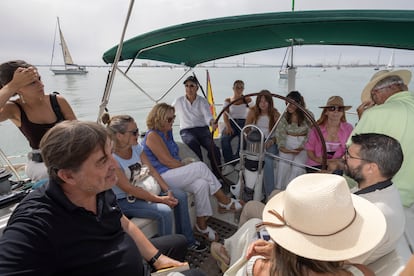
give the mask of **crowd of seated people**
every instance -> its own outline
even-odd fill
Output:
[[[200,252],[207,250],[206,244],[195,239],[193,230],[211,243],[211,252],[225,275],[236,275],[247,272],[253,275],[283,275],[287,270],[298,276],[310,272],[325,275],[374,275],[366,266],[394,250],[404,231],[406,223],[412,223],[414,196],[406,181],[409,175],[407,166],[412,160],[407,142],[414,134],[414,130],[407,129],[401,134],[400,124],[395,123],[395,133],[379,134],[384,132],[372,120],[373,114],[383,114],[387,109],[396,111],[397,101],[405,97],[405,111],[414,112],[414,97],[407,93],[407,72],[384,72],[373,77],[362,94],[370,96],[370,103],[365,102],[357,109],[361,117],[356,129],[346,121],[345,112],[350,109],[340,96],[330,96],[316,122],[326,142],[323,146],[317,130],[296,106],[288,103],[283,115],[274,107],[272,93],[267,90],[260,91],[255,100],[243,97],[244,82],[234,82],[234,95],[226,101],[244,107],[245,118],[235,111],[226,113],[223,135],[229,141],[222,145],[225,163],[236,160],[241,145],[233,154],[230,141],[239,135],[243,125],[254,124],[264,133],[266,151],[282,159],[266,156],[263,169],[263,202],[250,201],[246,203],[228,196],[223,190],[220,171],[221,157],[218,148],[211,149],[210,125],[214,131],[217,126],[207,111],[206,101],[197,95],[199,83],[195,76],[185,79],[186,95],[176,100],[173,105],[162,103],[154,105],[147,118],[147,130],[142,142],[137,141],[139,131],[134,119],[127,115],[118,115],[111,118],[106,113],[102,120],[107,126],[106,134],[113,142],[98,140],[94,147],[85,143],[84,161],[72,165],[71,154],[59,162],[54,160],[56,152],[50,152],[45,162],[51,180],[56,182],[48,185],[29,200],[38,201],[51,192],[64,199],[71,205],[98,216],[105,211],[92,206],[93,202],[120,208],[116,216],[120,220],[119,227],[110,230],[130,235],[137,248],[132,249],[130,243],[121,243],[130,254],[147,261],[154,269],[182,265],[182,255],[172,254],[168,246]],[[351,253],[339,246],[351,244],[339,233],[355,226],[359,221],[353,217],[347,224],[339,220],[351,218],[344,215],[337,216],[335,222],[342,226],[327,234],[321,229],[324,224],[300,225],[304,222],[288,214],[289,202],[302,193],[301,204],[294,212],[307,214],[314,206],[307,205],[324,192],[331,196],[343,196],[330,202],[332,212],[339,207],[338,201],[348,197],[357,200],[351,201],[355,217],[368,216],[377,227],[378,236],[367,238],[358,235]],[[47,231],[38,231],[31,236],[25,236],[19,231],[28,226],[18,219],[28,214],[21,208],[16,209],[0,243],[5,249],[0,258],[12,265],[21,262],[20,257],[11,257],[13,250],[28,251],[29,256],[37,255],[36,243],[28,242],[29,248],[20,248],[16,240],[19,234],[30,240],[49,235]],[[52,123],[42,145],[37,145],[43,156],[49,147],[56,147],[54,135],[69,135],[71,129],[102,137],[101,129],[90,123],[78,122],[66,101],[60,97],[58,103],[63,106],[63,118],[74,122]],[[207,223],[212,214],[211,195],[216,199],[219,213],[242,211],[239,228],[234,236],[225,240],[224,245],[217,243],[220,237]],[[36,78],[35,83],[41,82],[34,67],[16,67],[12,76],[0,91],[0,96],[20,92],[19,104],[25,106],[30,99],[23,94],[31,78]],[[153,245],[128,221],[130,217],[153,218],[158,222],[158,234],[168,240],[167,246],[162,247],[154,240]],[[181,138],[201,160],[188,163],[182,161],[172,132],[176,109],[180,120]],[[97,147],[101,147],[101,159],[94,163],[107,162],[109,152],[115,161],[105,168],[96,168],[95,175],[87,176],[88,159],[99,155]],[[140,181],[140,170],[146,167],[158,190],[150,191],[133,184]],[[195,195],[196,215],[195,230],[191,229],[186,193]],[[292,91],[286,97],[306,109],[304,98],[298,91]],[[210,168],[203,162],[200,146],[206,147],[211,163],[217,165]],[[54,270],[61,272],[67,270],[77,271],[78,267],[65,266],[59,259]],[[26,269],[48,273],[43,266],[25,263]],[[0,263],[0,270],[7,274],[17,270],[16,265],[5,266]],[[119,271],[142,271],[142,265],[131,267],[118,267]],[[312,240],[315,235],[319,248],[312,243],[295,246],[295,242]],[[324,146],[327,152],[327,169],[321,172]],[[334,252],[323,242],[338,238]],[[316,195],[310,196],[311,184],[318,187]],[[189,270],[186,275],[204,275],[199,271]],[[350,178],[357,186],[349,194]],[[56,241],[55,246],[65,249],[65,245]],[[65,145],[70,149],[75,141],[68,141]],[[102,232],[106,225],[94,225]],[[334,193],[327,190],[332,187],[340,190]],[[333,213],[318,213],[325,218]],[[19,85],[6,85],[13,80]],[[46,207],[55,206],[53,199]],[[347,179],[333,174],[346,175]],[[28,210],[35,213],[43,210]],[[352,212],[341,210],[341,214]]]

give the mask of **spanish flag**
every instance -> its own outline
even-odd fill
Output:
[[[207,74],[207,99],[210,106],[210,111],[214,119],[216,119],[217,116],[214,103],[214,99],[211,85],[210,78],[208,70],[206,70]],[[213,137],[215,138],[219,136],[219,129],[217,128],[214,132]]]

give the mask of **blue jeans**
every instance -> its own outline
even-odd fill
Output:
[[[231,127],[233,131],[233,134],[229,135],[223,133],[221,139],[221,143],[223,155],[224,160],[226,163],[238,158],[239,158],[240,144],[240,140],[239,140],[237,149],[235,153],[233,154],[231,143],[232,140],[236,137],[240,137],[241,128],[243,128],[245,124],[245,119],[234,119],[234,121],[230,120]]]
[[[125,199],[121,199],[117,201],[123,213],[128,217],[148,218],[157,220],[158,228],[158,232],[160,236],[172,234],[172,210],[168,205],[160,203],[149,203],[146,201],[136,199],[134,203],[130,203]],[[180,202],[174,209],[175,225],[177,234],[183,234],[187,239],[188,246],[194,244],[195,240],[192,229],[190,220],[187,196],[186,192],[179,189],[172,189],[173,195]]]
[[[263,167],[264,172],[263,185],[264,191],[265,196],[266,194],[266,199],[268,199],[271,192],[275,189],[274,170],[274,159],[271,157],[266,155],[265,158],[264,169]],[[277,156],[279,152],[277,144],[275,144],[273,145],[267,149],[267,152],[271,153]]]
[[[207,150],[213,173],[218,177],[222,176],[221,175],[217,168],[221,166],[221,158],[219,150],[212,139],[212,136],[208,126],[198,127],[184,129],[180,130],[180,135],[183,142],[189,146],[192,151],[196,154],[201,161],[203,161],[202,153],[200,145],[202,146]],[[214,151],[212,153],[212,144]],[[217,163],[217,166],[213,165]]]
[[[137,199],[132,203],[128,202],[126,198],[117,200],[120,207],[123,213],[129,218],[133,217],[155,219],[157,222],[159,235],[162,236],[172,234],[172,210],[167,204],[148,202],[143,200]]]
[[[178,199],[179,203],[174,209],[175,225],[176,233],[184,235],[187,239],[187,242],[189,246],[193,245],[196,241],[194,237],[190,218],[187,193],[180,189],[176,189],[172,188],[173,196]]]

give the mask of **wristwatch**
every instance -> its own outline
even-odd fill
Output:
[[[162,254],[160,250],[158,250],[156,254],[149,260],[148,259],[148,264],[151,266],[155,265],[154,264],[158,259],[161,255]]]

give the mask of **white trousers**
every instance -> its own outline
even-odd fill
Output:
[[[279,160],[278,167],[278,171],[276,177],[275,188],[279,190],[285,190],[289,182],[296,177],[305,173],[306,172],[304,167],[287,162],[283,160]],[[279,150],[279,157],[301,164],[305,164],[307,158],[307,154],[305,150],[302,150],[299,154],[284,153]],[[286,139],[286,143],[285,147],[288,149],[295,149],[299,147],[302,143],[306,136],[292,136],[288,135]]]
[[[208,216],[212,216],[213,214],[210,199],[210,195],[214,195],[221,187],[221,184],[204,162],[198,161],[181,167],[169,170],[161,174],[163,178],[169,186],[193,193],[195,197],[196,215],[197,217]]]

